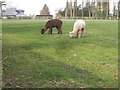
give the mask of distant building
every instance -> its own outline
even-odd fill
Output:
[[[40,12],[40,15],[36,15],[36,19],[52,19],[53,17],[53,15],[50,15],[50,12],[48,6],[47,7],[46,3]]]
[[[43,8],[40,12],[40,15],[50,15],[49,9],[47,5],[45,4]]]
[[[16,8],[9,8],[4,11],[2,11],[2,17],[12,18],[16,18],[17,16],[17,18],[21,17],[25,17],[27,15],[24,14],[24,10],[20,9],[17,10]]]
[[[5,10],[7,11],[2,11],[2,17],[15,17],[17,13],[16,10],[16,8],[9,8],[7,9]]]
[[[20,9],[15,11],[18,13],[16,15],[17,17],[26,16],[24,13],[24,10]]]

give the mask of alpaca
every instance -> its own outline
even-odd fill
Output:
[[[49,27],[49,33],[52,34],[52,28],[55,27],[56,27],[58,31],[58,35],[59,33],[62,34],[62,28],[61,30],[62,22],[62,21],[58,19],[52,19],[48,21],[47,21],[43,29],[41,29],[41,34],[44,34],[47,30]]]
[[[84,20],[80,19],[78,20],[74,23],[73,30],[72,32],[69,32],[69,36],[73,38],[78,37],[76,38],[80,38],[83,34],[85,30],[85,24]]]

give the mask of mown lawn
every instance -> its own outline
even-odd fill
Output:
[[[118,87],[118,23],[117,21],[93,20],[85,20],[86,24],[86,31],[83,37],[79,39],[75,38],[74,39],[70,38],[69,37],[68,32],[71,31],[75,20],[63,20],[63,24],[62,28],[63,30],[63,34],[57,34],[57,30],[55,28],[52,35],[48,34],[48,32],[47,32],[43,35],[41,35],[39,31],[41,27],[45,24],[46,20],[3,20],[2,23],[2,43],[3,77],[3,87],[21,87],[28,88],[26,87],[33,88],[57,88],[55,87],[62,88],[78,88],[82,87],[87,88],[113,88]]]

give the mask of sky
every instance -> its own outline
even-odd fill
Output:
[[[48,4],[47,5],[49,8],[50,14],[55,15],[55,13],[57,10],[65,8],[66,2],[66,0],[5,0],[9,6],[16,7],[17,9],[21,9],[25,10],[25,14],[28,15],[39,15],[40,14],[40,10],[42,10],[42,9],[44,5],[44,4]],[[81,4],[81,0],[76,0],[79,2],[77,3],[78,5]],[[112,4],[113,1],[118,1],[116,0],[110,0]],[[112,9],[112,5],[110,5],[111,7]],[[73,2],[74,0],[71,1]],[[67,0],[69,1],[71,0]]]
[[[42,9],[44,5],[44,4],[48,4],[47,5],[49,8],[50,14],[53,14],[51,15],[55,14],[55,11],[61,8],[64,8],[66,3],[65,0],[6,0],[10,5],[17,8],[17,9],[21,9],[25,10],[25,14],[29,15],[30,14],[34,14],[32,15],[36,14],[34,15],[40,14],[40,10],[42,10]]]

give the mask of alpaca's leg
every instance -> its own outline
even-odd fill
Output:
[[[82,28],[81,31],[81,35],[82,37],[85,32],[84,28]]]
[[[80,28],[77,32],[77,38],[80,38],[81,36],[81,32]]]
[[[60,29],[59,28],[59,33],[62,34],[62,30]]]
[[[62,30],[59,26],[58,28],[57,26],[58,34],[62,34]]]
[[[52,28],[49,29],[49,34],[52,34]]]

